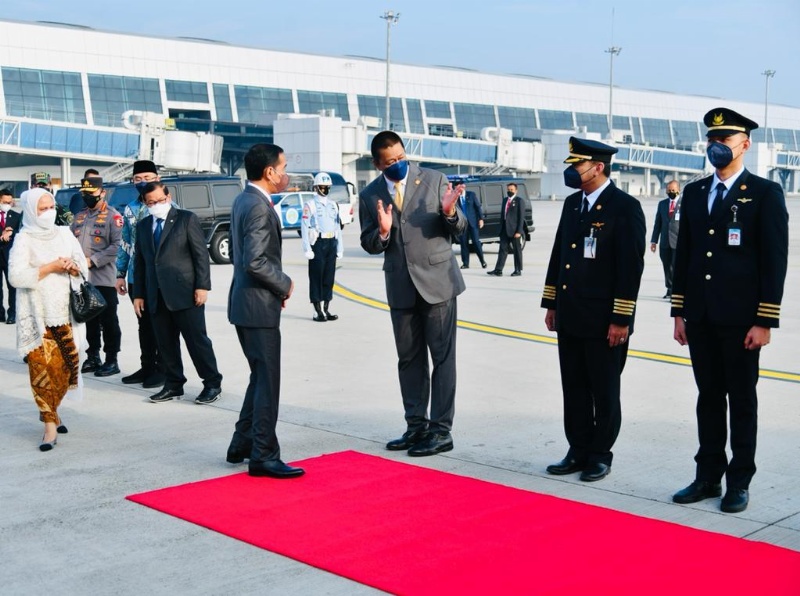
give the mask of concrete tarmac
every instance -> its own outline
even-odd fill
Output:
[[[749,509],[738,515],[721,514],[717,498],[684,507],[671,502],[671,494],[693,480],[696,447],[695,388],[691,370],[682,360],[689,352],[674,342],[659,257],[648,250],[629,359],[622,378],[623,421],[611,475],[597,484],[547,475],[544,468],[566,454],[557,350],[539,305],[546,267],[562,203],[534,202],[536,230],[524,253],[524,275],[498,278],[487,276],[473,255],[470,269],[463,271],[468,289],[459,299],[459,320],[477,324],[458,330],[458,384],[453,452],[412,460],[404,453],[385,451],[384,444],[405,430],[396,371],[396,357],[381,268],[382,258],[369,256],[359,247],[357,222],[345,230],[345,252],[336,283],[363,298],[335,297],[331,308],[341,319],[323,324],[311,321],[306,262],[295,232],[284,233],[284,265],[297,286],[282,319],[283,348],[281,412],[278,432],[286,462],[349,449],[662,520],[800,550],[800,405],[799,378],[800,316],[798,260],[800,236],[792,229],[789,268],[780,327],[761,356],[761,367],[778,373],[760,381],[759,447]],[[135,317],[127,297],[119,304],[124,347],[119,359],[124,374],[104,379],[86,376],[83,402],[65,401],[60,412],[69,430],[50,453],[38,451],[42,428],[29,386],[28,370],[15,351],[15,327],[0,324],[0,592],[4,594],[363,594],[375,590],[124,500],[125,495],[247,470],[227,464],[224,458],[248,379],[247,365],[225,312],[232,267],[214,265],[206,320],[224,380],[222,399],[210,406],[197,406],[192,400],[203,388],[186,353],[186,400],[153,405],[145,398],[155,391],[122,385],[119,378],[139,368]],[[648,248],[656,200],[642,202],[648,222]],[[800,199],[789,200],[790,222],[800,219]],[[487,260],[491,269],[496,259],[497,245],[488,245]]]

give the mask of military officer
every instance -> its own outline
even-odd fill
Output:
[[[71,225],[71,229],[82,246],[89,270],[89,281],[96,286],[105,299],[108,306],[100,315],[86,323],[86,330],[88,343],[87,358],[82,367],[82,373],[94,372],[95,376],[104,377],[120,373],[117,361],[117,355],[120,349],[121,333],[117,315],[118,298],[115,287],[116,275],[116,259],[121,240],[121,233],[123,222],[122,216],[106,202],[102,178],[98,176],[91,176],[81,180],[80,192],[86,207],[76,215]],[[105,362],[100,361],[101,332],[102,331]]]
[[[751,146],[750,133],[758,124],[726,107],[710,110],[703,119],[708,129],[707,155],[716,172],[685,187],[676,253],[671,314],[674,318],[674,337],[682,346],[688,343],[698,394],[696,411],[698,426],[699,448],[695,456],[696,474],[692,484],[672,495],[676,503],[692,503],[721,495],[721,478],[725,475],[727,491],[721,502],[721,510],[730,513],[744,511],[749,503],[749,485],[756,470],[757,394],[760,349],[769,343],[771,330],[778,327],[787,265],[788,243],[788,216],[783,191],[778,184],[750,173],[744,166],[744,155]],[[730,441],[732,456],[729,463],[726,453],[728,405],[730,409]]]
[[[304,253],[308,260],[308,267],[310,300],[315,309],[314,321],[321,322],[336,320],[338,316],[329,312],[329,304],[332,299],[332,289],[334,283],[336,260],[343,257],[342,226],[337,203],[328,197],[332,183],[331,176],[323,171],[315,175],[313,188],[315,196],[304,204],[301,226],[301,234]]]
[[[548,267],[541,306],[547,310],[545,324],[549,330],[557,332],[564,404],[564,423],[569,449],[563,461],[546,467],[549,474],[563,475],[579,472],[581,481],[598,481],[610,473],[613,455],[611,450],[621,427],[620,378],[626,359],[629,338],[633,331],[635,309],[644,263],[646,225],[642,208],[638,201],[615,186],[609,177],[611,160],[617,149],[599,142],[572,137],[569,144],[568,167],[564,173],[565,185],[579,190],[565,200]]]

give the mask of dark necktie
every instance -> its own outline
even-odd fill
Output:
[[[716,195],[712,207],[710,215],[714,217],[718,216],[722,210],[723,197],[726,187],[724,183],[720,182],[716,188]]]
[[[154,247],[157,249],[159,246],[162,233],[163,229],[163,219],[157,219],[156,223],[156,227],[154,231]]]
[[[588,200],[586,196],[583,197],[581,215],[581,220],[583,220],[589,209],[589,205]]]
[[[6,225],[6,219],[5,212],[1,211],[0,212],[0,230],[4,230]]]

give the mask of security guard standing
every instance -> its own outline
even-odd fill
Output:
[[[688,343],[698,394],[696,409],[699,441],[695,481],[672,496],[674,502],[691,503],[721,495],[721,478],[725,475],[727,488],[720,510],[730,513],[745,511],[749,502],[749,484],[756,470],[757,394],[760,349],[769,343],[772,328],[778,327],[787,266],[788,242],[788,215],[783,191],[778,184],[750,173],[744,168],[744,156],[750,146],[750,132],[758,127],[757,123],[729,109],[723,107],[710,110],[704,117],[708,137],[707,156],[716,173],[686,186],[684,193],[682,219],[677,243],[671,314],[674,318],[674,337],[682,346]],[[732,457],[729,463],[726,453],[728,405],[730,409],[730,441]]]
[[[343,257],[342,228],[337,202],[328,198],[332,183],[331,177],[325,171],[315,175],[313,184],[314,198],[304,203],[301,230],[302,242],[305,255],[309,260],[308,266],[310,299],[316,313],[312,320],[319,322],[338,320],[338,315],[331,314],[329,310],[335,274],[336,260]]]
[[[549,474],[564,475],[579,472],[581,481],[597,481],[609,474],[613,456],[611,450],[621,427],[620,378],[626,360],[629,336],[633,333],[635,309],[644,263],[646,224],[640,202],[617,188],[609,178],[611,159],[618,149],[599,142],[571,137],[569,145],[569,156],[564,162],[571,164],[564,173],[565,185],[580,190],[566,198],[549,262],[541,306],[547,309],[545,324],[550,331],[557,331],[564,405],[564,423],[569,450],[563,461],[546,467]]]
[[[95,376],[102,377],[111,376],[120,372],[117,361],[117,355],[120,350],[121,332],[117,315],[118,298],[115,287],[116,275],[116,259],[121,240],[123,218],[115,209],[106,203],[102,178],[94,176],[82,179],[80,192],[87,207],[76,215],[71,225],[71,229],[82,246],[89,270],[89,281],[96,286],[105,299],[108,306],[100,315],[86,323],[86,330],[89,347],[87,351],[88,357],[81,368],[83,373],[94,372]],[[105,363],[101,362],[99,356],[102,332],[105,356]]]

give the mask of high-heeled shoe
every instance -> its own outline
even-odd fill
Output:
[[[57,443],[57,437],[52,440],[54,441],[50,442],[45,442],[45,438],[43,435],[42,442],[39,447],[40,451],[44,452],[49,451],[53,449]]]
[[[58,434],[66,434],[69,432],[67,427],[65,425],[61,424],[56,429]]]

